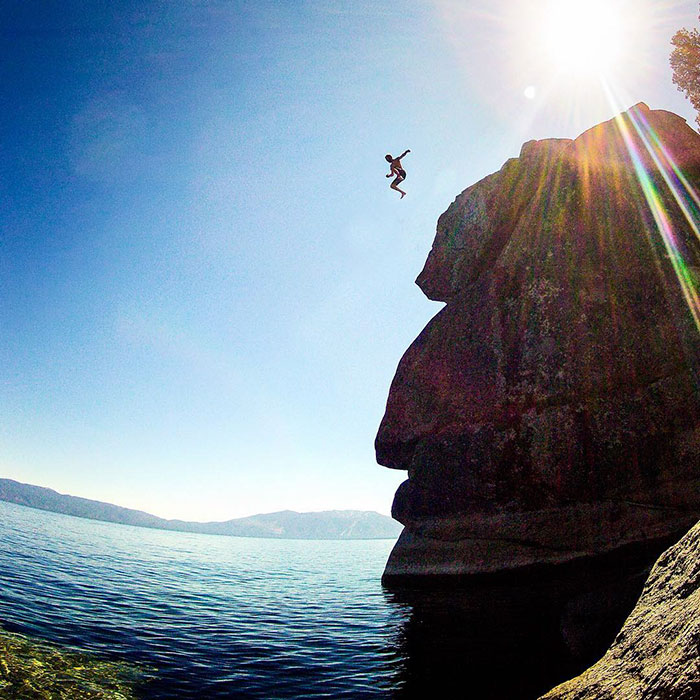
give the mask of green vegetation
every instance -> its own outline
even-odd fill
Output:
[[[673,83],[678,86],[678,90],[684,92],[698,114],[696,120],[700,125],[700,35],[696,29],[688,30],[684,28],[677,31],[671,41],[674,48],[670,57],[670,62],[673,73]]]
[[[66,650],[52,645],[0,630],[0,698],[10,700],[135,700],[137,696],[133,688],[140,674],[135,667],[126,664],[103,660],[98,657],[72,650]]]

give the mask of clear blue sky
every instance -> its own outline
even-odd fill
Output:
[[[0,10],[0,75],[2,154],[0,161],[0,475],[171,517],[216,520],[275,510],[370,509],[388,513],[395,488],[405,475],[375,465],[373,443],[395,368],[404,351],[440,305],[428,301],[413,283],[431,246],[437,218],[461,190],[500,167],[527,139],[575,135],[615,113],[590,75],[558,73],[564,61],[540,51],[547,0],[419,1],[256,0],[4,1]],[[697,2],[608,0],[627,16],[615,71],[616,94],[623,108],[642,100],[694,120],[694,113],[672,84],[668,60],[670,35],[680,26],[697,26]],[[405,200],[389,190],[384,155],[408,149]],[[580,34],[580,23],[570,21],[571,42]]]

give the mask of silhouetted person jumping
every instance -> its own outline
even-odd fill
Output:
[[[390,185],[390,188],[395,190],[401,193],[401,199],[407,194],[397,186],[406,179],[406,173],[401,164],[401,160],[406,154],[410,153],[410,149],[406,149],[401,155],[394,159],[389,153],[385,157],[386,161],[390,163],[390,173],[385,176],[388,178],[395,176],[395,178]]]

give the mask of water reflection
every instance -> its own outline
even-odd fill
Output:
[[[639,596],[652,563],[665,547],[664,543],[651,548],[632,550],[591,563],[571,565],[565,568],[537,570],[524,574],[488,578],[459,584],[442,582],[429,588],[403,585],[399,582],[385,582],[385,594],[389,603],[410,609],[400,634],[400,645],[404,661],[394,686],[394,698],[458,697],[468,700],[528,700],[536,698],[557,684],[580,673],[600,657],[610,645]]]

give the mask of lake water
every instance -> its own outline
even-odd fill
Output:
[[[143,698],[209,699],[224,698],[463,698],[477,700],[530,700],[582,670],[606,649],[637,597],[646,573],[636,563],[631,570],[631,588],[619,589],[620,561],[602,572],[575,572],[566,579],[553,581],[551,575],[438,590],[385,590],[379,581],[393,541],[308,541],[250,539],[159,531],[85,520],[0,502],[0,625],[11,630],[150,668],[140,693]]]
[[[392,542],[387,540],[345,542],[252,539],[167,532],[85,520],[0,502],[0,622],[8,629],[149,666],[157,670],[142,692],[145,698],[387,697],[397,686],[402,657],[397,639],[408,612],[407,606],[391,602],[379,582]]]

